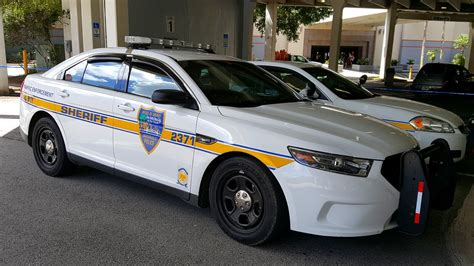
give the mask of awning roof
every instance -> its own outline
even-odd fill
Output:
[[[347,3],[346,7],[369,8],[387,9],[393,2],[397,4],[398,18],[403,19],[426,20],[459,21],[474,22],[474,0],[345,0]],[[344,1],[342,0],[256,0],[260,3],[276,2],[283,5],[307,6],[326,7],[331,8],[331,1]]]

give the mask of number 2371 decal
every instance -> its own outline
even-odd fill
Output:
[[[181,143],[187,145],[191,145],[193,146],[195,141],[195,137],[194,136],[190,136],[188,135],[175,132],[172,132],[171,139],[171,141],[178,142],[176,143]]]

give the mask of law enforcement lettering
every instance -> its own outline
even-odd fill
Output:
[[[33,87],[28,85],[24,85],[24,90],[27,91],[31,92],[35,94],[39,94],[43,96],[45,96],[51,98],[54,94],[51,92],[41,89]]]
[[[90,112],[77,109],[70,107],[65,106],[61,106],[61,113],[84,120],[90,121],[103,124],[107,122],[107,117],[102,115]]]

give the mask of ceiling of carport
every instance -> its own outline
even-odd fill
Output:
[[[421,11],[438,12],[442,13],[446,12],[467,13],[474,13],[474,0],[345,0],[347,3],[347,7],[376,8],[388,8],[392,2],[398,3],[398,9],[406,11]],[[331,1],[339,1],[337,0],[257,0],[257,2],[262,3],[275,2],[284,5],[307,6],[331,7]]]

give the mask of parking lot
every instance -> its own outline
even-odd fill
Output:
[[[0,138],[0,212],[2,217],[0,221],[0,264],[110,264],[165,263],[176,264],[197,263],[201,264],[220,263],[233,264],[237,263],[268,264],[310,263],[327,264],[345,263],[364,264],[442,264],[467,263],[472,251],[472,208],[473,193],[472,186],[474,180],[471,160],[458,165],[459,180],[454,208],[447,212],[432,211],[426,233],[419,237],[408,236],[392,230],[376,236],[356,238],[340,238],[315,236],[292,232],[277,240],[259,247],[251,247],[240,244],[223,234],[211,216],[209,209],[199,209],[164,193],[85,167],[78,168],[72,176],[65,178],[54,178],[44,175],[37,167],[30,147],[20,139],[17,128]]]

